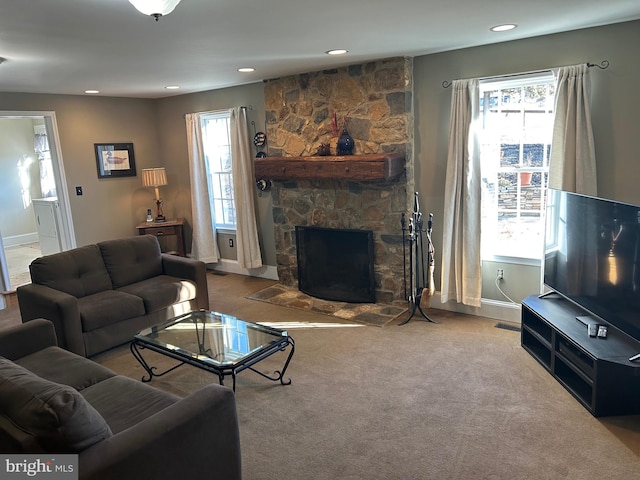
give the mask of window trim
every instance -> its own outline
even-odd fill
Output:
[[[485,92],[490,91],[525,87],[534,84],[555,84],[555,77],[552,71],[543,71],[512,76],[494,77],[479,81],[479,97],[483,98]],[[537,258],[533,257],[525,257],[514,255],[498,255],[490,253],[486,253],[486,249],[481,247],[481,261],[487,261],[536,266],[541,266],[545,245],[544,237],[540,249],[540,254]],[[497,168],[500,173],[516,173],[525,172],[540,173],[548,178],[549,166],[538,167],[523,165],[510,168],[501,167]],[[546,208],[542,205],[539,211],[543,237],[546,219]],[[541,198],[543,204],[545,203],[549,185],[542,185]],[[482,123],[484,108],[479,109]],[[539,109],[545,112],[549,109],[548,103],[545,107]],[[520,184],[518,180],[517,187],[520,196]],[[525,113],[527,109],[523,108],[519,112]],[[480,131],[484,131],[484,126],[480,125]],[[521,138],[520,145],[525,143]],[[518,206],[517,211],[521,211]],[[549,147],[551,143],[549,138]]]
[[[217,232],[235,234],[237,230],[237,223],[224,223],[216,220],[216,201],[223,202],[230,200],[226,198],[217,198],[214,194],[213,180],[214,174],[217,179],[219,175],[229,175],[232,185],[233,179],[233,168],[229,172],[223,171],[221,172],[210,169],[210,165],[207,159],[206,143],[203,141],[203,145],[207,175],[207,179],[209,200],[209,205],[212,215],[214,227]],[[201,114],[200,125],[204,140],[206,136],[206,122],[212,120],[226,120],[228,127],[229,154],[231,159],[232,152],[231,149],[230,126],[230,112],[227,110],[216,110]],[[234,210],[236,210],[235,191],[231,199],[233,202]]]

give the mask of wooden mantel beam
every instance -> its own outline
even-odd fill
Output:
[[[359,181],[382,181],[391,180],[399,176],[405,170],[405,160],[404,155],[397,153],[338,156],[279,157],[256,158],[254,163],[256,179],[283,180],[336,180]]]

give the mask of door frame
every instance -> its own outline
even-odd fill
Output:
[[[59,134],[57,124],[56,115],[54,111],[0,111],[0,118],[12,119],[10,118],[20,119],[29,118],[44,119],[50,150],[56,190],[62,222],[60,227],[62,250],[68,250],[76,247],[76,241],[69,199],[69,193],[67,185],[62,153],[60,146]],[[0,278],[0,287],[4,290],[8,286],[9,280],[4,278],[7,271],[6,266],[6,260],[4,257],[4,250],[0,237]]]

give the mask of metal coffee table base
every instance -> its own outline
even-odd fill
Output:
[[[291,379],[284,381],[284,376],[295,350],[295,344],[293,338],[285,335],[281,340],[257,351],[233,365],[225,366],[215,366],[196,358],[188,357],[179,353],[164,349],[135,338],[130,345],[131,352],[148,374],[141,378],[141,382],[150,382],[153,377],[160,377],[176,369],[185,363],[218,375],[220,385],[224,385],[224,377],[231,375],[233,382],[233,388],[235,392],[236,380],[236,375],[244,370],[248,369],[272,381],[279,381],[283,385],[288,385],[292,383]],[[291,348],[282,369],[274,371],[274,377],[253,368],[254,365],[280,351],[285,351],[289,345]],[[151,350],[181,362],[160,373],[156,372],[157,368],[149,365],[140,352],[145,349]]]

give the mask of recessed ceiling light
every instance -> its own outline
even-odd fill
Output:
[[[348,53],[348,50],[344,49],[335,49],[331,50],[324,52],[329,55],[340,55]]]
[[[241,67],[243,68],[238,68],[238,72],[247,73],[254,72],[255,70],[254,68],[250,67]]]
[[[502,24],[490,28],[491,31],[496,32],[501,32],[508,31],[514,29],[519,25],[516,24]]]
[[[84,94],[96,94],[100,93],[99,90],[85,90]]]
[[[165,89],[172,90],[180,89],[180,86],[178,85],[169,85],[164,87]]]

